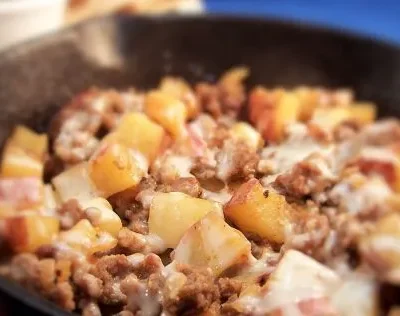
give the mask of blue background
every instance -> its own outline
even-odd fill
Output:
[[[213,0],[205,0],[207,11],[213,13],[230,13],[253,14],[266,16],[283,18],[283,19],[314,23],[337,28],[348,29],[360,33],[381,38],[390,41],[394,41],[400,44],[400,0],[384,0],[380,1],[374,0],[369,1],[353,0],[333,0],[329,1],[325,0],[318,1],[314,0]]]

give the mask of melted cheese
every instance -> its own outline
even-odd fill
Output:
[[[273,175],[280,174],[292,168],[297,163],[303,160],[314,153],[319,153],[324,156],[328,156],[333,150],[333,145],[329,145],[325,146],[315,141],[308,133],[307,127],[302,124],[293,124],[289,130],[289,137],[285,142],[279,145],[266,147],[262,152],[261,156],[264,161],[263,163],[268,165],[268,167]]]
[[[354,214],[358,213],[364,210],[368,210],[381,204],[391,195],[391,190],[385,182],[379,178],[373,178],[368,180],[358,188],[355,188],[347,181],[340,183],[333,188],[330,195],[335,199],[339,200],[339,205],[341,209]]]
[[[284,256],[276,269],[270,277],[266,285],[257,293],[250,293],[250,295],[244,295],[239,298],[238,302],[245,310],[253,315],[265,315],[276,310],[281,310],[284,315],[296,316],[302,315],[297,303],[309,300],[327,298],[339,286],[341,281],[338,275],[333,271],[307,256],[295,250],[289,250]]]

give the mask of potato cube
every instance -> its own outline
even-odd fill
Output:
[[[360,124],[364,125],[369,124],[375,121],[377,114],[377,109],[375,105],[371,103],[353,103],[349,108],[350,114],[353,119]]]
[[[52,182],[55,188],[56,192],[61,200],[61,202],[65,202],[71,199],[76,199],[80,202],[86,201],[98,196],[98,194],[94,185],[89,177],[88,170],[88,162],[83,162],[66,170],[52,179]]]
[[[230,267],[243,264],[249,261],[251,254],[251,247],[249,242],[241,232],[229,226],[217,212],[210,212],[194,225],[187,230],[175,250],[174,261],[178,263],[182,263],[202,267],[207,267],[211,268],[214,274],[218,275]]]
[[[285,238],[284,229],[290,220],[291,207],[286,201],[284,196],[278,194],[272,191],[265,191],[257,179],[252,179],[240,186],[232,198],[224,208],[225,216],[228,218],[243,231],[255,234],[272,242],[279,243],[283,243]]]
[[[6,226],[5,234],[6,238],[15,252],[33,252],[42,245],[51,244],[53,240],[57,235],[59,231],[59,222],[58,218],[35,215],[31,215],[29,216],[18,216],[5,219],[5,228]]]
[[[87,254],[91,255],[97,252],[103,252],[108,251],[112,249],[117,246],[118,242],[118,240],[110,234],[108,232],[102,231],[103,232],[98,232],[96,240],[95,240],[89,248]]]
[[[318,89],[314,89],[306,87],[300,87],[294,90],[294,92],[299,100],[300,104],[300,110],[299,119],[302,121],[308,121],[312,116],[315,109],[318,105],[320,97],[320,94]]]
[[[149,232],[162,238],[165,243],[166,247],[173,248],[176,246],[186,230],[207,214],[212,211],[222,214],[222,208],[220,204],[206,200],[195,198],[180,192],[172,192],[168,193],[157,193],[154,197],[151,204],[149,214]]]
[[[74,249],[82,252],[88,255],[92,254],[99,251],[106,251],[111,249],[115,247],[118,241],[109,234],[105,232],[98,232],[93,226],[87,219],[81,220],[74,226],[68,231],[64,231],[59,234],[59,241],[65,244]]]
[[[375,268],[385,273],[389,273],[392,270],[400,268],[400,214],[396,213],[389,213],[377,222],[373,233],[369,234],[362,239],[360,243],[360,249],[366,261]]]
[[[275,92],[270,92],[262,88],[257,88],[251,93],[249,104],[251,110],[250,114],[252,120],[264,138],[266,140],[270,142],[278,142],[282,141],[285,135],[285,130],[286,126],[298,120],[300,113],[301,105],[299,100],[294,93],[287,93],[289,92],[281,93],[279,89]]]
[[[45,154],[47,150],[47,141],[48,143],[47,135],[43,134],[38,134],[31,130],[23,126],[17,126],[8,140],[5,146],[1,167],[1,172],[2,176],[11,177],[23,177],[34,176],[41,177],[43,173],[43,162]]]
[[[350,112],[349,107],[336,107],[332,108],[317,108],[314,112],[311,122],[319,126],[325,130],[333,130],[337,126],[342,123],[346,121],[354,121],[352,117]]]
[[[186,135],[185,124],[188,117],[187,110],[184,103],[168,94],[160,91],[152,91],[147,94],[145,101],[145,113],[152,119],[157,122],[161,125],[171,134],[176,138],[180,138]]]
[[[132,149],[135,149],[142,153],[145,157],[151,161],[155,159],[161,148],[165,134],[163,128],[159,125],[153,122],[145,115],[141,113],[130,113],[123,116],[115,132],[106,137],[110,138]]]
[[[88,170],[89,176],[98,191],[102,196],[107,197],[124,190],[136,186],[147,172],[146,159],[138,152],[128,149],[126,146],[115,143],[113,144],[104,144],[92,157],[89,162]]]
[[[33,177],[29,177],[25,178],[6,178],[0,179],[0,206],[4,208],[8,207],[14,209],[22,210],[22,209],[39,207],[43,201],[43,185],[40,179]]]
[[[189,120],[194,118],[200,113],[200,108],[196,97],[193,91],[189,85],[185,80],[181,78],[171,77],[164,77],[160,83],[159,90],[172,96],[182,101],[186,106],[187,111]]]
[[[122,223],[120,217],[114,212],[110,203],[106,199],[102,198],[95,198],[95,199],[82,203],[82,207],[86,215],[94,227],[98,228],[101,231],[107,232],[115,237],[119,234],[118,233],[122,228]]]
[[[33,157],[40,161],[44,160],[44,155],[47,151],[48,139],[46,134],[38,134],[28,128],[24,126],[18,125],[15,129],[9,140],[9,142],[16,147],[23,149],[26,153],[28,155]]]
[[[22,148],[16,146],[11,143],[7,143],[4,149],[3,154],[1,166],[1,175],[4,177],[42,177],[44,167],[43,162],[40,161],[35,157],[28,155],[26,151]]]
[[[264,144],[264,142],[259,132],[256,130],[250,125],[246,123],[242,122],[233,125],[230,130],[230,134],[231,134],[233,138],[244,142],[245,143],[252,149],[255,151],[262,148]]]
[[[72,248],[77,249],[88,249],[92,246],[96,239],[97,233],[95,229],[87,219],[81,220],[70,229],[66,231],[61,232],[59,235],[59,240],[64,242]]]

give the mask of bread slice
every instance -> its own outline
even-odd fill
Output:
[[[91,17],[108,14],[115,12],[119,12],[137,14],[159,14],[168,12],[187,13],[199,13],[203,11],[203,5],[202,0],[111,0],[70,0],[70,1],[66,15],[66,23],[69,24],[75,23]]]

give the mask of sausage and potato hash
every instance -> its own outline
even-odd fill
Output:
[[[53,118],[47,134],[39,134],[22,125],[16,127],[5,144],[1,163],[0,208],[3,264],[0,273],[65,308],[87,316],[108,315],[314,315],[399,315],[400,255],[400,123],[397,119],[376,120],[376,108],[372,103],[356,101],[349,90],[300,87],[290,89],[254,87],[247,92],[243,83],[248,75],[247,68],[239,67],[228,71],[214,84],[203,82],[191,86],[182,78],[165,77],[153,91],[141,91],[133,88],[125,91],[91,89],[78,95]],[[246,110],[249,121],[240,120]]]

